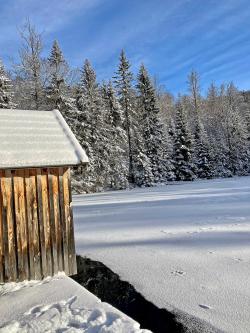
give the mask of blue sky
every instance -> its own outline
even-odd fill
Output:
[[[73,66],[81,66],[85,58],[89,59],[95,68],[100,81],[111,77],[117,65],[120,51],[124,47],[136,73],[141,62],[147,66],[151,75],[155,75],[159,83],[172,93],[186,93],[186,77],[192,68],[200,72],[202,89],[205,90],[211,81],[217,84],[233,80],[240,89],[250,89],[250,0],[106,0],[0,0],[0,20],[1,24],[0,43],[0,56],[6,65],[10,66],[11,58],[17,59],[20,41],[18,30],[28,16],[39,32],[43,31],[45,55],[49,52],[53,39],[57,39],[68,62]]]

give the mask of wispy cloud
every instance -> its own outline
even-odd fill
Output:
[[[88,12],[96,7],[102,0],[45,0],[41,1],[27,0],[8,0],[1,4],[0,5],[0,19],[1,23],[0,46],[2,48],[7,45],[7,50],[5,52],[9,50],[14,50],[19,39],[18,29],[24,24],[27,18],[35,25],[38,31],[42,32],[46,35],[60,31],[60,29],[67,27],[78,15],[87,16]]]
[[[229,76],[240,85],[241,80],[246,85],[245,73],[249,74],[250,52],[250,2],[246,0],[175,0],[128,0],[124,1],[112,0],[46,0],[42,1],[26,0],[6,0],[0,7],[1,32],[0,39],[0,57],[9,55],[16,54],[19,40],[16,27],[21,25],[28,16],[35,25],[39,31],[44,31],[45,39],[50,45],[53,38],[58,39],[69,62],[75,66],[80,66],[85,58],[89,58],[95,65],[100,80],[111,76],[118,61],[118,55],[121,49],[125,48],[130,59],[133,63],[133,68],[137,69],[140,63],[144,62],[152,74],[156,74],[161,82],[166,84],[171,90],[185,89],[186,75],[193,67],[200,71],[204,88],[210,80],[219,81],[227,80]],[[49,46],[45,44],[47,53]]]

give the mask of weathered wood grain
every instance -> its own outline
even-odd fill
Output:
[[[6,275],[5,280],[12,281],[16,281],[17,277],[17,263],[16,242],[15,238],[16,232],[15,220],[14,203],[13,184],[12,177],[12,173],[9,169],[5,171],[5,176],[3,184],[4,184],[3,206],[4,216],[4,220],[6,219],[3,225],[4,229],[3,236],[4,234],[5,254],[5,273]]]
[[[75,252],[74,231],[73,220],[73,216],[71,204],[72,198],[71,199],[70,182],[70,171],[69,167],[64,169],[63,179],[63,183],[64,203],[65,214],[66,228],[67,239],[68,251],[69,273],[69,275],[77,274],[76,273],[76,269]]]
[[[34,169],[0,170],[0,282],[12,281],[28,279],[40,279],[49,275],[55,274],[59,271],[64,271],[68,275],[76,273],[75,247],[74,238],[74,232],[71,202],[72,201],[70,187],[70,170],[67,168],[49,168],[43,169],[38,168]]]
[[[68,248],[67,229],[67,225],[65,213],[64,191],[64,186],[63,180],[64,170],[63,168],[59,168],[59,195],[60,211],[60,215],[62,235],[63,258],[63,269],[64,271],[68,276],[69,272],[69,265],[68,258],[69,260],[68,252]]]
[[[4,174],[3,170],[0,170],[0,281],[1,283],[4,282],[4,253],[3,236],[3,202],[2,187],[1,185]]]
[[[53,175],[51,170],[49,170],[48,177],[48,184],[49,206],[50,212],[49,210],[50,220],[50,238],[51,242],[52,258],[52,265],[53,271],[52,273],[54,274],[58,272],[58,264],[57,251],[56,236],[56,232],[55,209],[53,191]]]
[[[27,227],[26,208],[25,192],[24,179],[24,170],[20,169],[13,172],[14,192],[14,205],[15,209],[16,231],[17,238],[18,256],[18,279],[23,280],[29,278],[29,272],[28,239]]]
[[[40,246],[41,258],[41,267],[42,277],[48,276],[47,272],[47,268],[46,251],[44,229],[43,203],[42,184],[42,180],[41,169],[36,169],[37,179],[37,195],[38,209],[39,229]]]

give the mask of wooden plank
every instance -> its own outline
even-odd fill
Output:
[[[53,265],[52,263],[53,269],[53,274],[57,273],[58,271],[58,261],[57,250],[56,231],[56,226],[57,222],[56,219],[57,219],[55,215],[57,214],[57,208],[54,202],[53,185],[53,179],[54,177],[52,169],[48,169],[48,178],[49,198],[50,218],[50,230],[52,253]]]
[[[37,196],[38,210],[39,230],[40,243],[41,259],[41,265],[42,277],[48,276],[47,271],[46,250],[45,242],[44,227],[43,205],[42,180],[41,169],[36,169],[37,173]]]
[[[60,216],[60,211],[59,184],[59,172],[58,168],[53,168],[51,169],[50,169],[52,185],[53,197],[54,209],[55,229],[56,246],[57,252],[58,267],[58,271],[63,271],[63,253],[62,240],[63,242],[62,236],[62,232]]]
[[[41,178],[42,198],[43,217],[44,229],[45,250],[46,254],[47,271],[47,275],[53,276],[53,268],[52,266],[53,264],[52,252],[51,235],[50,218],[49,211],[50,213],[49,204],[48,181],[48,170],[46,169],[42,169]]]
[[[41,279],[42,275],[41,274],[41,254],[40,245],[39,230],[38,211],[37,196],[37,192],[36,173],[37,175],[36,169],[30,169],[29,172],[29,198],[31,215],[33,232],[32,234],[33,238],[31,242],[33,243],[33,255],[34,275],[34,279]]]
[[[64,201],[65,215],[66,227],[67,241],[68,251],[69,271],[69,275],[72,275],[76,273],[76,262],[75,251],[74,232],[73,217],[71,204],[71,200],[70,179],[70,171],[69,167],[64,169],[63,180],[63,185]]]
[[[31,206],[32,208],[31,197],[31,184],[29,176],[29,169],[25,169],[24,172],[25,176],[24,180],[25,186],[26,212],[27,222],[27,229],[28,245],[29,253],[28,251],[29,261],[29,278],[31,279],[35,279],[34,258],[34,253],[33,232],[33,228],[32,211]]]
[[[71,275],[76,274],[77,274],[77,270],[76,253],[75,244],[74,225],[73,213],[72,204],[72,196],[71,177],[71,173],[69,168],[69,191],[70,209],[71,222],[70,231],[71,248],[72,258],[72,263],[71,261],[72,267]]]
[[[25,185],[26,201],[27,223],[28,244],[29,252],[30,278],[31,279],[41,279],[41,258],[40,254],[39,233],[38,217],[37,206],[36,179],[36,169],[25,169]]]
[[[0,283],[4,282],[4,255],[3,236],[3,198],[1,182],[2,182],[2,178],[4,177],[4,173],[3,170],[0,170]]]
[[[62,240],[63,260],[63,269],[66,274],[69,275],[69,263],[68,261],[69,257],[68,248],[67,229],[67,225],[65,213],[64,193],[64,182],[63,178],[64,172],[63,168],[59,168],[59,192],[60,212],[61,229],[62,233]]]
[[[18,261],[18,278],[21,280],[29,279],[29,261],[28,250],[29,252],[28,243],[27,223],[26,212],[26,205],[25,192],[24,175],[25,177],[24,169],[17,169],[13,175],[14,189],[15,218],[16,222],[17,245]]]
[[[1,178],[1,187],[3,204],[2,217],[2,237],[3,257],[3,276],[4,282],[10,281],[9,280],[9,272],[8,268],[9,264],[9,260],[8,239],[8,221],[7,217],[8,213],[8,203],[7,196],[8,186],[6,186],[6,182],[5,173],[4,171],[3,178]]]
[[[11,170],[5,170],[5,177],[3,183],[2,181],[3,197],[3,203],[4,219],[5,221],[3,225],[4,248],[5,258],[5,281],[16,281],[18,277],[17,266],[16,242],[15,238],[16,230],[15,221],[14,204],[13,185],[12,178],[12,174]]]

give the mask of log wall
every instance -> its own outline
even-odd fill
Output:
[[[51,276],[60,271],[64,271],[68,275],[76,274],[76,265],[73,221],[71,205],[70,174],[69,168],[47,168],[45,169],[32,169],[0,170],[0,282],[18,281],[34,279],[41,279],[47,276]]]

